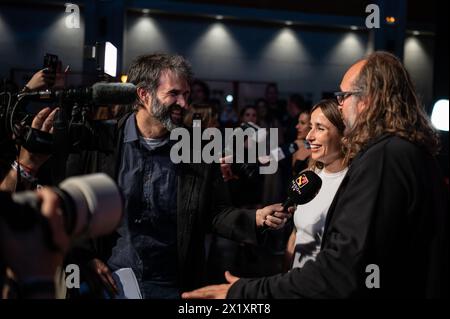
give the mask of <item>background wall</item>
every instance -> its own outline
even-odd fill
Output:
[[[123,60],[123,70],[127,69],[132,59],[137,55],[157,51],[175,52],[186,56],[191,62],[196,76],[207,80],[226,81],[254,82],[258,83],[277,82],[283,98],[294,92],[302,93],[309,99],[316,101],[321,98],[322,93],[336,90],[343,73],[350,64],[365,55],[372,46],[368,31],[334,30],[314,31],[280,25],[265,25],[254,23],[242,23],[225,20],[182,18],[176,16],[144,14],[127,10],[125,16]],[[35,4],[0,4],[0,77],[7,77],[12,68],[36,70],[42,67],[43,55],[47,52],[59,54],[65,65],[69,65],[74,73],[82,72],[83,64],[83,49],[86,29],[83,18],[83,7],[81,7],[81,24],[79,29],[69,29],[64,25],[65,11],[64,5],[46,6],[40,7]],[[430,105],[433,95],[433,70],[434,36],[409,36],[405,42],[404,60],[426,104]],[[246,92],[247,99],[241,99],[240,104],[248,103],[255,95],[262,95],[264,86],[255,84],[255,92]],[[233,88],[231,84],[221,86],[227,88]],[[24,83],[26,79],[24,75],[20,80]]]
[[[197,77],[206,79],[272,82],[277,82],[281,93],[285,95],[292,92],[308,93],[313,100],[320,98],[322,91],[335,91],[343,73],[351,63],[365,55],[368,49],[368,34],[360,32],[322,32],[306,31],[280,26],[257,26],[217,21],[193,20],[177,21],[164,17],[155,17],[130,13],[127,17],[125,38],[124,66],[126,70],[135,56],[153,51],[165,51],[181,53],[191,61]]]
[[[83,14],[81,14],[80,29],[70,29],[65,26],[65,10],[64,6],[44,7],[25,5],[4,5],[0,4],[0,77],[7,77],[11,68],[34,70],[41,69],[43,65],[43,58],[46,53],[51,53],[59,55],[65,66],[69,64],[73,71],[82,72],[84,37],[84,27]]]
[[[415,84],[418,91],[426,105],[427,109],[431,109],[431,104],[435,102],[433,99],[433,69],[434,65],[433,61],[434,51],[434,38],[432,37],[408,36],[405,40],[404,63],[410,74]]]

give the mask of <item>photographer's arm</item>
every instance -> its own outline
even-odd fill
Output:
[[[26,90],[30,90],[30,91],[42,89],[50,87],[55,83],[55,75],[52,74],[47,72],[47,69],[42,69],[34,74],[27,84],[26,84],[24,89]]]
[[[17,162],[14,163],[5,176],[0,182],[0,191],[15,192],[18,180],[17,175],[17,166],[19,166],[22,172],[21,177],[22,184],[24,189],[30,189],[33,185],[33,179],[36,175],[39,169],[48,159],[51,155],[45,154],[31,153],[23,147],[21,147]],[[46,132],[53,133],[53,127],[52,129],[54,119],[57,109],[52,110],[48,107],[43,109],[37,114],[33,120],[31,127]]]

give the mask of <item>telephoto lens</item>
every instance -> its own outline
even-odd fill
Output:
[[[123,200],[119,188],[111,178],[105,174],[101,173],[72,177],[65,180],[57,187],[53,188],[61,200],[61,209],[64,219],[65,230],[70,237],[74,241],[84,238],[93,238],[108,234],[115,230],[118,226],[121,220],[123,213]],[[11,198],[15,203],[18,208],[16,212],[8,211],[0,214],[11,227],[17,231],[28,231],[37,223],[42,219],[40,213],[40,203],[34,192],[30,191],[14,193]]]
[[[86,237],[91,238],[101,236],[110,233],[119,225],[123,212],[123,202],[121,194],[115,182],[108,176],[102,173],[93,174],[68,178],[61,183],[57,192],[63,200],[64,211],[66,227],[67,232],[73,237]]]

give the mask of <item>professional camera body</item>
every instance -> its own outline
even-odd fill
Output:
[[[61,61],[57,55],[48,53],[44,56],[43,71],[45,75],[45,87],[42,83],[42,74],[37,76],[40,80],[32,82],[35,74],[28,84],[35,83],[31,88],[51,87],[44,91],[32,90],[26,85],[22,91],[18,93],[11,87],[4,85],[0,88],[0,143],[14,141],[15,144],[24,146],[27,150],[34,153],[49,154],[55,153],[64,154],[76,152],[83,150],[104,150],[96,143],[99,139],[95,135],[103,130],[103,126],[96,130],[97,123],[93,120],[98,112],[98,107],[114,105],[131,104],[136,100],[136,87],[130,83],[109,83],[116,76],[117,62],[117,49],[111,42],[98,42],[93,46],[86,46],[85,63],[93,62],[93,68],[86,68],[86,76],[91,76],[95,73],[96,81],[102,81],[87,87],[65,89],[64,81],[57,82],[58,76],[60,80],[67,75],[68,67],[63,71]],[[58,107],[59,109],[54,119],[53,134],[30,128],[36,110],[41,106],[33,105],[34,111],[30,111],[29,102],[40,102],[43,107]]]
[[[120,223],[123,213],[123,202],[121,194],[117,186],[113,180],[105,174],[101,173],[74,177],[66,179],[58,187],[52,189],[59,195],[64,222],[65,231],[70,238],[74,241],[86,238],[93,238],[111,233]],[[0,216],[13,231],[18,233],[28,231],[40,223],[47,229],[44,233],[46,237],[47,245],[51,248],[55,247],[51,239],[52,238],[44,217],[40,213],[40,203],[33,191],[25,191],[12,194],[11,198],[14,204],[8,209],[7,207],[0,211]],[[14,211],[10,208],[15,207]]]
[[[101,130],[95,130],[96,123],[90,120],[90,115],[100,106],[127,104],[133,103],[136,98],[136,87],[130,83],[107,83],[99,82],[90,87],[62,90],[53,90],[22,92],[13,97],[9,94],[6,105],[0,105],[0,131],[2,135],[14,140],[16,144],[22,145],[30,152],[50,154],[56,151],[66,153],[97,149],[95,134]],[[48,104],[55,104],[59,109],[54,121],[54,134],[40,131],[30,127],[31,117],[26,108],[27,104],[34,101]]]

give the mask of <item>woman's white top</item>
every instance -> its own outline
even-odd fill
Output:
[[[326,217],[330,206],[337,191],[348,169],[346,168],[338,173],[328,173],[323,170],[315,170],[322,180],[322,185],[320,191],[313,200],[306,204],[297,206],[294,216],[294,221],[297,232],[294,253],[293,268],[302,268],[307,261],[315,259],[320,250]]]

